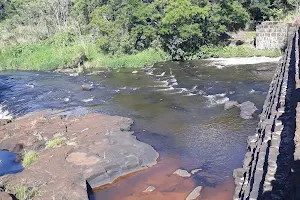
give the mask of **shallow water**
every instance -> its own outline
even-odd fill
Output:
[[[23,166],[19,163],[14,162],[15,157],[16,159],[17,154],[13,153],[3,150],[4,151],[0,151],[0,176],[2,176],[8,174],[14,174],[22,171],[23,170]]]
[[[231,194],[233,189],[231,176],[233,169],[241,167],[245,151],[247,136],[252,135],[257,125],[258,119],[244,120],[239,117],[239,108],[224,111],[224,103],[229,100],[236,100],[241,103],[245,101],[252,101],[261,110],[275,68],[277,64],[273,63],[228,66],[221,68],[206,60],[181,63],[177,62],[158,63],[152,68],[143,69],[137,74],[133,74],[128,70],[101,72],[97,75],[88,75],[76,77],[49,72],[5,72],[0,75],[0,99],[3,106],[16,116],[33,111],[45,109],[67,109],[72,110],[76,108],[79,113],[90,112],[100,112],[112,115],[120,115],[133,118],[135,122],[133,129],[138,139],[153,146],[160,154],[158,165],[148,170],[143,171],[120,181],[96,193],[94,198],[103,200],[110,199],[169,199],[186,196],[194,187],[200,185],[204,187],[203,194],[205,199],[211,199],[209,193],[216,196],[216,189],[222,193],[223,188],[227,196]],[[200,172],[187,179],[172,176],[172,172],[179,168],[189,170],[201,168]],[[150,183],[157,187],[156,192],[149,196],[141,193]],[[81,89],[81,83],[92,83],[96,89],[89,92]],[[269,71],[257,71],[256,68],[275,66]],[[124,187],[130,184],[130,188]]]

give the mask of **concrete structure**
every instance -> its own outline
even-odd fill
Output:
[[[276,70],[275,74],[271,83],[269,91],[263,107],[263,111],[255,135],[248,138],[247,152],[243,164],[243,168],[235,170],[233,175],[235,179],[236,186],[234,200],[274,199],[288,199],[286,200],[300,199],[300,127],[295,126],[300,123],[300,111],[299,94],[300,90],[299,61],[299,48],[300,44],[299,37],[299,30],[294,36],[288,39],[289,43],[284,56]]]
[[[287,38],[291,36],[291,34],[293,34],[295,30],[295,26],[293,24],[289,23],[272,21],[266,21],[256,27],[256,48],[259,49],[284,49],[287,43]]]

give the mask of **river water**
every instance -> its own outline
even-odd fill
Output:
[[[129,117],[135,120],[133,128],[138,139],[153,146],[159,152],[160,157],[157,165],[149,169],[141,171],[122,179],[111,185],[96,189],[95,194],[91,195],[91,199],[107,200],[122,199],[185,199],[186,195],[196,186],[200,186],[204,188],[201,199],[230,199],[232,194],[233,186],[231,177],[233,169],[241,167],[243,158],[246,151],[246,141],[248,136],[254,134],[258,121],[258,117],[248,120],[244,120],[239,117],[239,108],[224,111],[224,103],[229,100],[235,100],[241,103],[245,101],[252,101],[261,111],[277,62],[259,63],[254,62],[248,65],[209,60],[186,62],[170,62],[158,63],[151,68],[144,68],[136,74],[131,74],[132,70],[92,71],[85,75],[76,77],[52,72],[1,72],[0,77],[0,97],[2,114],[6,116],[19,116],[34,111],[46,109],[60,109],[75,110],[79,113],[92,112],[98,112]],[[190,171],[194,169],[202,169],[189,178],[183,178],[171,175],[178,167]],[[84,83],[93,84],[94,88],[92,91],[83,91],[80,86]],[[141,193],[150,185],[155,186],[156,190],[150,194]]]

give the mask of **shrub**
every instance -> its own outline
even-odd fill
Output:
[[[24,168],[28,167],[30,165],[38,160],[38,153],[34,151],[30,151],[26,153],[23,159],[23,163],[22,163]]]
[[[20,186],[16,186],[14,190],[15,190],[15,195],[18,200],[30,200],[35,199],[33,198],[39,195],[39,192],[38,188],[28,188],[22,185]]]
[[[47,148],[55,148],[63,143],[64,140],[65,142],[66,138],[65,137],[62,137],[58,138],[54,138],[54,139],[47,142],[46,147]]]

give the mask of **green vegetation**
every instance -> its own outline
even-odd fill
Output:
[[[181,60],[188,58],[200,50],[202,45],[220,45],[220,35],[226,31],[234,31],[244,28],[249,19],[249,15],[238,0],[224,0],[216,1],[202,0],[198,1],[188,0],[151,0],[147,1],[133,0],[110,0],[106,1],[90,0],[0,0],[0,61],[2,69],[29,69],[38,70],[53,69],[61,67],[67,67],[84,54],[88,59],[84,65],[88,67],[138,67],[148,65],[168,59]]]
[[[239,48],[224,47],[227,43],[221,39],[222,34],[227,31],[237,31],[244,28],[251,20],[257,23],[264,20],[275,19],[282,19],[286,16],[293,16],[299,8],[296,0],[207,0],[124,0],[109,0],[105,1],[93,0],[0,0],[0,69],[15,69],[46,70],[67,67],[73,67],[73,63],[81,56],[86,56],[88,60],[83,63],[85,67],[138,67],[150,65],[156,62],[169,59],[174,60],[182,60],[191,58],[206,57],[213,55],[219,56],[242,55],[273,55],[278,53],[257,51],[253,52],[246,48],[242,49],[242,53],[236,52]],[[229,49],[228,53],[222,52]]]
[[[38,188],[32,188],[26,187],[22,185],[17,185],[19,186],[12,186],[11,189],[6,189],[6,192],[9,193],[15,194],[16,198],[19,200],[31,200],[38,196],[40,193]]]
[[[271,20],[282,20],[286,19],[286,16],[295,16],[300,14],[300,4],[299,0],[250,0],[252,1],[246,0],[242,0],[241,2],[250,14],[251,20],[253,20],[257,23],[262,21]]]
[[[156,50],[151,48],[134,54],[128,55],[124,54],[120,55],[114,55],[98,53],[96,45],[91,43],[84,43],[74,42],[66,46],[59,46],[53,43],[47,41],[45,42],[41,42],[37,44],[27,44],[15,46],[8,48],[3,51],[0,51],[0,57],[1,65],[0,69],[4,70],[7,69],[36,70],[48,70],[65,67],[72,63],[81,55],[87,55],[88,61],[84,66],[92,68],[99,67],[130,67],[134,68],[138,67],[151,65],[157,62],[165,60],[168,58],[167,54],[161,50]]]
[[[46,148],[55,148],[63,143],[66,139],[65,137],[61,137],[57,138],[54,138],[54,139],[47,142],[46,144]]]
[[[247,38],[248,38],[252,39],[256,37],[256,31],[248,31],[247,34]]]
[[[24,168],[28,167],[30,165],[38,160],[38,153],[34,151],[29,151],[27,152],[26,152],[24,156],[23,161],[22,163]]]
[[[283,53],[279,50],[259,50],[249,46],[245,45],[241,45],[241,46],[213,46],[202,46],[200,51],[191,58],[192,59],[203,58],[216,57],[214,58],[221,57],[227,58],[232,57],[247,57],[258,56],[275,57],[282,56]]]

